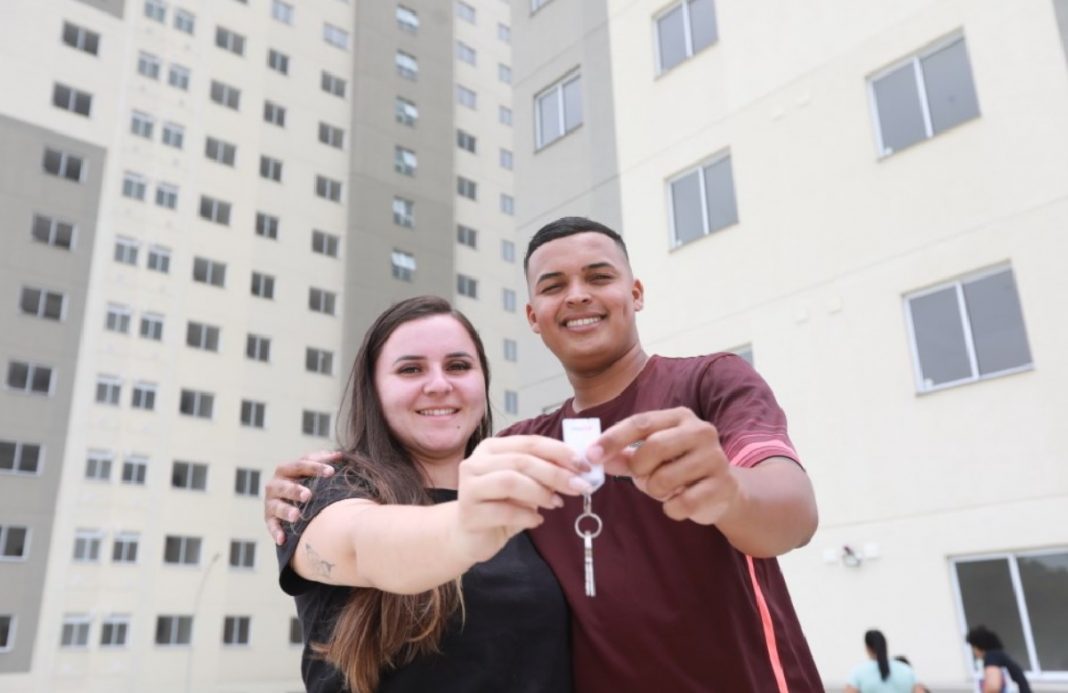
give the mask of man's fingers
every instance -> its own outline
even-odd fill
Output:
[[[613,457],[629,446],[644,441],[656,432],[678,426],[687,421],[697,419],[692,411],[684,407],[678,407],[673,409],[649,411],[630,416],[607,429],[587,451],[587,459],[594,464]]]
[[[267,519],[267,525],[268,531],[275,543],[280,546],[285,542],[285,535],[280,523],[276,518],[272,517]]]
[[[543,436],[533,435],[519,435],[500,438],[486,439],[479,447],[484,451],[496,455],[518,454],[537,457],[574,472],[581,473],[589,470],[589,466],[566,444],[561,441]]]
[[[300,517],[300,510],[290,503],[276,499],[271,499],[265,502],[265,518],[269,524],[273,520],[284,522],[296,522]]]
[[[691,518],[700,510],[703,522],[714,525],[727,510],[730,504],[730,498],[727,492],[727,488],[719,479],[705,478],[667,500],[663,505],[663,509],[666,515],[675,520],[679,521]]]
[[[329,463],[341,459],[343,454],[339,451],[321,451],[306,455],[296,460],[280,463],[275,470],[275,476],[291,479],[297,479],[306,477],[331,476],[335,471],[334,467]]]
[[[277,500],[283,500],[298,503],[306,502],[311,499],[312,492],[302,484],[279,478],[273,478],[266,484],[266,497],[268,501]]]

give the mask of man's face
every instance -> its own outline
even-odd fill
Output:
[[[643,287],[633,276],[625,255],[611,238],[598,232],[583,232],[548,242],[537,249],[530,257],[527,275],[530,298],[525,310],[531,327],[569,371],[596,371],[610,366],[638,342],[635,314],[643,305]]]

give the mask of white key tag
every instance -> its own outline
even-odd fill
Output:
[[[583,511],[576,519],[574,525],[576,533],[583,542],[584,564],[584,588],[586,596],[592,597],[596,596],[593,562],[592,542],[601,532],[603,525],[601,518],[592,511],[592,493],[602,486],[605,480],[603,465],[592,465],[592,471],[579,475],[592,486],[591,491],[583,495]],[[599,437],[601,432],[599,419],[593,418],[583,419],[563,419],[563,434],[564,442],[585,459],[586,449]]]
[[[594,418],[570,418],[562,420],[563,441],[585,460],[586,449],[599,438],[601,433],[600,419]],[[605,483],[605,474],[603,465],[591,465],[592,469],[580,476],[592,486],[594,492]]]

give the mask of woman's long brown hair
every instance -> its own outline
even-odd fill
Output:
[[[347,421],[347,432],[338,431],[344,456],[340,472],[356,480],[362,493],[383,504],[427,505],[433,503],[426,489],[427,479],[389,429],[375,386],[375,365],[385,343],[398,327],[411,321],[438,315],[450,315],[462,325],[473,340],[485,380],[486,410],[481,422],[467,442],[465,454],[470,454],[480,441],[492,433],[492,419],[489,406],[489,370],[482,341],[472,324],[442,297],[422,296],[400,301],[382,313],[366,333],[353,365],[342,409],[337,422]],[[339,614],[328,643],[313,643],[313,649],[343,674],[348,688],[354,693],[368,693],[377,689],[382,671],[408,664],[416,658],[437,651],[449,620],[462,604],[459,578],[417,595],[399,595],[368,588],[355,588]]]

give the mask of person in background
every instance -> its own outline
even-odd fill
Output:
[[[864,633],[864,642],[868,657],[866,661],[856,666],[851,673],[845,689],[846,693],[915,693],[916,682],[914,673],[910,666],[897,660],[889,660],[886,639],[881,631],[873,629]]]
[[[930,689],[921,683],[917,681],[913,688],[913,693],[931,693]],[[906,665],[915,670],[911,663],[905,655],[896,655],[893,659]]]
[[[979,693],[1002,693],[1008,689],[1010,678],[1021,693],[1031,693],[1031,688],[1019,664],[1006,653],[998,635],[980,624],[967,632],[965,640],[971,646],[975,659],[982,661],[982,674],[979,684]]]

